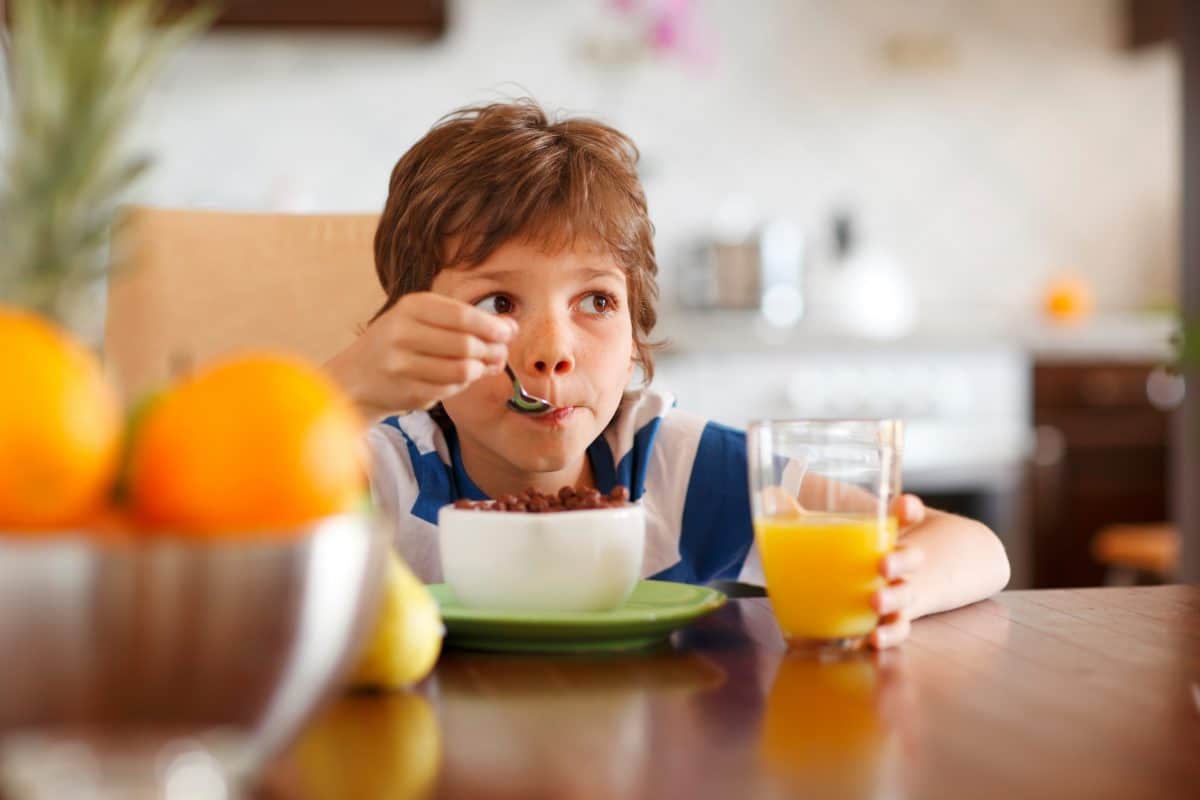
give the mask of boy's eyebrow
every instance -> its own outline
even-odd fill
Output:
[[[519,269],[480,269],[470,271],[465,273],[465,280],[480,280],[503,281],[521,273]],[[582,267],[571,271],[583,280],[606,277],[620,280],[624,278],[624,273],[617,267],[605,268],[594,268]]]
[[[608,268],[581,268],[575,271],[578,274],[585,280],[589,280],[594,278],[609,277],[616,279],[624,279],[624,274],[619,268],[613,267]]]

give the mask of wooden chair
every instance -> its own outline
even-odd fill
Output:
[[[1177,572],[1180,549],[1180,536],[1178,530],[1169,523],[1155,524],[1129,524],[1108,526],[1100,530],[1091,542],[1091,550],[1095,560],[1106,567],[1105,583],[1111,585],[1135,585],[1142,576],[1149,576],[1159,582],[1171,582]]]
[[[133,397],[161,382],[222,354],[245,348],[273,348],[293,351],[321,363],[348,344],[385,299],[374,270],[373,241],[378,215],[306,215],[223,212],[136,207],[116,244],[128,254],[126,265],[109,283],[104,347],[106,366],[127,398]]]

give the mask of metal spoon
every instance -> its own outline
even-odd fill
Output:
[[[507,400],[506,406],[519,413],[530,415],[543,414],[553,409],[553,405],[544,399],[530,395],[524,390],[514,372],[507,363],[504,368],[512,382],[513,388],[513,396]]]

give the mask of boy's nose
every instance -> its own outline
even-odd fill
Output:
[[[573,368],[573,360],[568,357],[551,360],[537,360],[533,362],[531,371],[540,375],[546,375],[553,374],[559,376],[569,373]]]
[[[530,330],[530,340],[525,359],[528,372],[541,376],[564,376],[574,369],[574,360],[565,331],[557,321],[548,320]]]

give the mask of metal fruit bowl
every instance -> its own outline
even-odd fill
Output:
[[[68,796],[84,786],[109,793],[169,783],[173,766],[186,765],[194,779],[203,760],[214,779],[236,788],[290,739],[348,667],[376,611],[388,543],[377,521],[359,513],[325,518],[300,531],[213,540],[189,538],[0,537],[0,786],[7,796]]]

